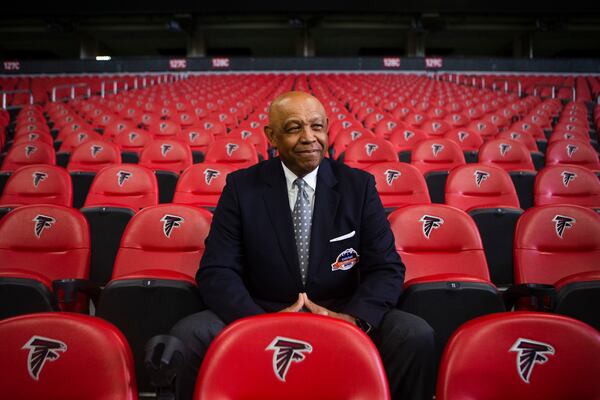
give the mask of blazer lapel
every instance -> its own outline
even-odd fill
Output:
[[[300,270],[294,234],[292,217],[289,206],[289,200],[285,176],[282,168],[280,159],[276,158],[265,163],[265,168],[261,171],[262,179],[265,184],[265,189],[263,193],[263,197],[270,220],[272,224],[279,243],[282,256],[286,261],[287,267],[297,283],[300,292],[302,287]]]
[[[308,275],[308,280],[318,275],[319,269],[323,267],[323,259],[326,253],[328,243],[337,211],[340,199],[340,195],[333,187],[338,183],[328,160],[324,159],[321,163],[318,172],[312,223]]]

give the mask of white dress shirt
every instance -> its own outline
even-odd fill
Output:
[[[290,209],[292,211],[293,211],[298,193],[298,187],[292,183],[298,178],[282,161],[282,165],[286,179]],[[303,177],[303,178],[307,185],[305,189],[309,198],[311,209],[311,213],[314,209],[314,201],[316,188],[318,167]]]

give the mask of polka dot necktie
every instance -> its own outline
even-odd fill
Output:
[[[307,184],[303,179],[299,178],[294,181],[294,185],[298,186],[298,193],[292,215],[293,219],[295,237],[299,261],[300,270],[303,284],[306,284],[309,254],[309,249],[311,229],[311,218],[312,216],[309,197],[305,189]]]

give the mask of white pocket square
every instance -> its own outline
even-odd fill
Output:
[[[356,232],[354,231],[351,232],[346,234],[332,239],[331,238],[330,242],[335,242],[344,240],[349,238],[354,237]]]

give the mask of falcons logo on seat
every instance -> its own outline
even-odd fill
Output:
[[[219,120],[221,121],[225,121],[227,119],[227,115],[225,114],[220,114],[219,116]]]
[[[365,145],[365,149],[368,156],[372,156],[373,152],[378,148],[378,145],[370,143],[369,143]]]
[[[427,240],[428,240],[433,229],[439,229],[444,222],[442,218],[434,216],[427,215],[423,215],[419,221],[423,224],[422,231]]]
[[[567,133],[565,135],[564,133],[564,137],[566,140],[573,139],[575,136],[573,134]]]
[[[441,144],[432,144],[431,149],[432,147],[432,152],[435,158],[444,148],[445,147]]]
[[[80,133],[78,136],[78,142],[80,143],[84,141],[88,137],[87,133]]]
[[[130,132],[128,136],[130,143],[132,143],[136,140],[139,135],[138,133],[134,132]]]
[[[251,136],[252,134],[252,132],[247,130],[242,130],[241,133],[241,138],[244,139],[245,139]]]
[[[213,179],[219,176],[220,172],[220,171],[212,169],[206,169],[204,172],[205,179],[205,183],[208,185],[210,185]]]
[[[300,362],[304,360],[307,354],[312,352],[312,347],[309,343],[302,341],[278,336],[269,344],[265,350],[270,350],[274,351],[272,362],[274,373],[280,381],[285,382],[285,379],[292,362]]]
[[[514,140],[518,140],[521,136],[518,132],[511,132],[510,135],[511,139]]]
[[[29,141],[35,141],[39,138],[39,134],[34,133],[30,133],[29,136]]]
[[[255,129],[259,127],[260,125],[261,124],[255,121],[253,122],[251,122],[250,125],[253,129]]]
[[[188,137],[189,135],[189,141],[192,143],[194,143],[196,139],[199,135],[197,132],[189,132]]]
[[[59,352],[63,352],[67,351],[67,345],[60,341],[39,336],[34,336],[21,348],[25,350],[29,350],[28,357],[28,371],[30,376],[37,381],[39,380],[39,376],[47,360],[48,361],[56,361],[60,356]]]
[[[578,175],[574,172],[570,172],[565,170],[561,172],[562,180],[564,186],[567,187],[569,186],[570,182],[576,178],[577,176]]]
[[[103,151],[103,147],[99,145],[92,145],[90,149],[91,154],[93,158],[97,158],[96,157],[101,151]]]
[[[397,125],[395,122],[391,121],[390,120],[387,124],[387,126],[389,130],[393,130]]]
[[[119,187],[123,187],[124,183],[132,176],[132,173],[127,171],[126,171],[121,170],[117,172],[118,182]]]
[[[184,218],[179,216],[171,215],[167,214],[163,216],[163,218],[159,221],[163,222],[163,231],[166,237],[169,239],[174,228],[178,228],[183,222],[184,224]]]
[[[161,153],[163,157],[166,157],[167,153],[172,149],[172,145],[170,144],[162,144],[161,147]]]
[[[548,355],[554,355],[555,353],[553,346],[545,343],[534,341],[529,339],[519,338],[513,345],[510,350],[512,352],[517,352],[517,370],[521,379],[526,383],[530,383],[531,376],[533,369],[536,364],[545,364],[548,360]]]
[[[376,116],[375,117],[377,122],[381,121],[384,117],[385,119],[385,116],[381,114],[376,114]]]
[[[349,121],[346,121],[342,122],[342,125],[344,129],[345,129],[351,126],[353,124]]]
[[[464,142],[464,141],[469,135],[469,133],[468,132],[460,131],[458,134],[458,138],[460,142]]]
[[[433,131],[438,131],[441,127],[442,125],[439,123],[433,123],[432,126]]]
[[[48,176],[46,173],[37,171],[32,174],[33,179],[33,183],[34,187],[38,187],[41,181],[46,180]]]
[[[362,136],[362,132],[358,131],[352,131],[351,133],[351,137],[353,141],[354,141],[361,137]]]
[[[168,124],[164,122],[159,125],[159,129],[162,133],[166,128],[167,130]]]
[[[490,175],[488,172],[479,170],[477,170],[474,172],[475,180],[477,187],[480,187],[481,183],[485,180],[487,180]]]
[[[482,131],[486,128],[486,124],[482,123],[479,123],[476,125],[478,130],[481,131]]]
[[[31,154],[33,154],[36,150],[37,152],[37,147],[32,145],[29,145],[25,147],[25,155],[27,159],[29,159]]]
[[[35,217],[32,221],[35,222],[34,229],[35,237],[40,238],[42,233],[44,229],[48,229],[57,221],[53,218],[48,216],[45,216],[40,214]]]
[[[389,186],[392,186],[392,182],[400,176],[402,174],[398,171],[389,169],[384,172],[384,173],[386,177],[386,181]]]
[[[204,124],[204,128],[207,130],[212,128],[213,126],[213,124],[209,122],[205,122]]]
[[[555,231],[558,236],[558,237],[562,239],[565,231],[565,229],[569,229],[576,223],[576,219],[568,216],[556,215],[553,219],[552,221],[555,222]]]
[[[578,146],[572,144],[568,144],[566,147],[567,154],[569,158],[572,158],[573,154],[578,150]]]
[[[228,156],[231,157],[234,152],[239,148],[238,144],[232,143],[227,143],[226,146],[226,151]]]
[[[404,132],[404,137],[405,141],[409,141],[411,138],[415,136],[415,133],[411,131],[407,130],[405,131]]]
[[[499,146],[501,156],[505,156],[507,152],[511,149],[511,145],[506,143],[501,143]]]

